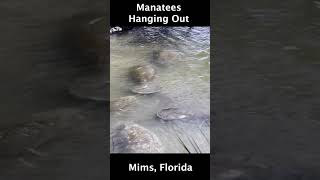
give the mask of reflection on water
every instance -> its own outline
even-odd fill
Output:
[[[137,102],[124,111],[111,114],[111,129],[120,123],[129,122],[139,122],[152,129],[162,140],[165,144],[167,152],[180,152],[179,148],[175,147],[174,142],[170,141],[164,139],[169,132],[162,132],[166,124],[161,122],[155,118],[155,114],[163,108],[174,107],[181,108],[198,115],[209,115],[210,111],[210,40],[209,27],[174,27],[170,28],[166,27],[140,27],[119,35],[115,35],[111,36],[110,41],[111,52],[110,67],[111,90],[110,91],[111,100],[124,96],[132,95],[129,90],[135,85],[128,76],[128,69],[136,65],[150,64],[155,68],[156,76],[151,83],[161,87],[161,92],[152,95],[144,96],[139,96]],[[170,62],[164,66],[157,64],[154,55],[165,51],[169,51],[175,53],[175,55],[166,57]],[[208,152],[209,147],[208,143],[204,149]],[[188,130],[194,126],[190,126]]]

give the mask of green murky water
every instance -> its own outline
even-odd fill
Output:
[[[163,144],[165,152],[179,152],[184,151],[178,142],[176,136],[173,132],[177,130],[170,131],[171,124],[165,123],[156,118],[155,115],[160,109],[173,107],[180,108],[197,115],[201,116],[210,114],[210,40],[209,27],[172,27],[168,28],[162,27],[140,27],[123,34],[111,35],[110,42],[111,53],[110,64],[110,97],[111,101],[124,96],[133,95],[137,97],[138,101],[119,112],[111,112],[111,129],[120,124],[130,122],[138,123],[150,129],[159,137]],[[136,84],[129,79],[128,69],[134,65],[149,64],[156,70],[156,75],[154,79],[151,83],[162,87],[161,92],[151,95],[136,95],[129,90]],[[170,65],[162,66],[154,62],[153,52],[169,51],[174,52],[176,56],[170,60]],[[182,123],[176,126],[183,129],[182,136],[189,136],[193,128],[201,125],[201,122],[195,122],[189,126]],[[202,152],[209,152],[209,144],[204,143]],[[206,137],[210,139],[208,125]]]

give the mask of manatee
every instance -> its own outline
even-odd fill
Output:
[[[157,113],[157,117],[163,120],[168,121],[176,120],[189,119],[191,116],[192,115],[187,112],[178,108],[166,108],[161,110]]]
[[[120,125],[115,131],[111,137],[111,152],[114,153],[161,153],[162,151],[162,145],[160,141],[156,135],[152,132],[144,127],[141,126],[137,124],[132,123],[128,123],[126,124]]]
[[[161,87],[157,85],[149,84],[141,84],[143,85],[138,85],[133,87],[133,88],[130,89],[133,93],[145,95],[149,94],[153,94],[161,91]]]
[[[173,107],[169,107],[171,108],[166,108],[162,109],[156,113],[156,116],[161,119],[167,121],[179,120],[183,120],[185,122],[205,122],[210,123],[210,115],[203,113],[198,112],[194,112],[191,110],[184,109]]]
[[[110,102],[110,111],[119,111],[125,108],[138,100],[137,99],[135,96],[123,96],[125,97],[121,97],[118,99]]]
[[[167,66],[173,64],[179,57],[178,52],[177,52],[173,50],[163,50],[161,51],[154,51],[153,54],[153,58],[152,60],[155,64],[163,66]]]
[[[150,81],[154,78],[155,74],[155,69],[150,65],[139,65],[131,67],[129,73],[131,78],[135,81],[140,83],[144,83]]]

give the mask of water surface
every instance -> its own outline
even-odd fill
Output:
[[[120,97],[130,95],[135,95],[128,90],[136,84],[131,81],[128,75],[129,68],[137,65],[146,64],[150,64],[156,69],[156,76],[152,83],[162,86],[162,91],[154,95],[142,96],[137,95],[138,101],[123,112],[111,113],[111,129],[120,123],[133,122],[139,123],[149,127],[161,138],[167,152],[180,152],[182,147],[177,147],[175,139],[171,140],[166,139],[169,133],[165,126],[168,124],[162,122],[155,118],[155,114],[163,108],[168,108],[173,107],[180,108],[201,116],[209,116],[210,112],[210,40],[209,27],[139,27],[122,34],[112,35],[110,39],[111,56],[110,63],[110,78],[111,82],[110,91],[110,99],[114,100]],[[160,66],[155,63],[153,53],[165,50],[174,51],[177,55],[168,66]],[[207,153],[209,149],[209,143],[204,148]],[[193,126],[189,126],[188,130],[184,129],[190,133]],[[196,126],[201,126],[200,120]],[[209,127],[206,127],[207,133],[209,132]]]

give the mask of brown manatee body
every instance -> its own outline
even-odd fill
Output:
[[[144,127],[141,126],[137,124],[132,123],[128,123],[119,126],[111,137],[111,143],[113,143],[109,146],[112,148],[111,151],[113,153],[161,153],[162,151],[162,146],[160,141],[158,137],[152,132]]]
[[[123,96],[125,97],[120,97],[119,99],[111,101],[110,104],[110,111],[119,111],[123,109],[137,101],[137,98],[134,96]]]
[[[179,56],[178,52],[171,50],[163,50],[159,51],[154,51],[153,54],[152,63],[153,61],[156,65],[167,66],[173,64],[178,60]]]
[[[129,73],[131,78],[135,81],[139,83],[144,83],[150,81],[154,78],[155,74],[155,69],[150,65],[136,65],[138,66],[131,67]]]

